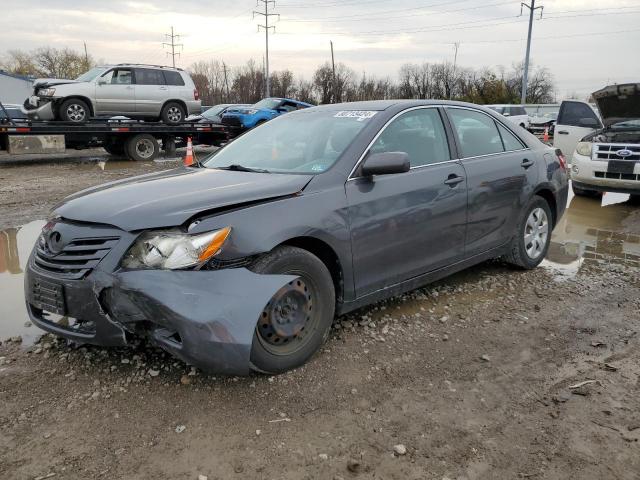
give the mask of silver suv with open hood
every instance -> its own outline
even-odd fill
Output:
[[[36,79],[33,94],[24,103],[23,110],[30,118],[40,120],[59,120],[76,123],[82,123],[93,117],[123,115],[135,119],[160,120],[168,124],[179,124],[189,115],[201,112],[201,103],[198,93],[189,74],[181,69],[160,66],[129,64],[95,67],[74,80],[56,79]]]
[[[576,101],[566,101],[562,103],[555,129],[554,145],[562,150],[571,160],[571,174],[573,190],[576,195],[597,196],[606,191],[640,195],[640,83],[633,83],[608,86],[592,94],[600,115],[588,103]]]

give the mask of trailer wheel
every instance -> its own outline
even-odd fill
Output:
[[[126,140],[124,148],[127,155],[131,160],[138,161],[152,161],[158,156],[159,150],[159,145],[157,140],[150,134],[139,134],[131,137]]]
[[[114,156],[121,156],[119,157],[125,156],[125,142],[114,140],[104,142],[103,147],[106,152]]]

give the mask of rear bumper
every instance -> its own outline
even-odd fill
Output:
[[[44,330],[77,342],[106,346],[126,345],[132,336],[144,335],[157,345],[177,357],[210,373],[245,375],[250,373],[250,354],[256,323],[265,305],[278,290],[297,277],[285,275],[258,275],[244,268],[209,271],[157,271],[147,270],[107,273],[96,269],[85,279],[64,281],[47,275],[34,266],[30,259],[25,275],[25,293],[28,312],[33,323]],[[62,285],[61,301],[66,317],[74,319],[73,325],[62,325],[53,321],[44,309],[35,287],[39,283]]]

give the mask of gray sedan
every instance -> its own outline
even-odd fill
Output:
[[[77,193],[55,208],[29,259],[25,283],[27,307],[33,322],[41,328],[77,342],[104,345],[124,345],[141,335],[183,360],[213,373],[283,372],[305,363],[328,337],[334,316],[421,286],[488,259],[500,257],[520,268],[534,268],[545,258],[552,230],[565,210],[568,187],[563,155],[490,110],[466,103],[436,101],[379,101],[314,107],[282,116],[243,135],[197,165],[118,181]],[[62,325],[55,321],[61,314],[72,320]]]

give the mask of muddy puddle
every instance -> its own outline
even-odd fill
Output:
[[[608,194],[601,200],[571,196],[566,213],[553,233],[551,247],[542,267],[548,269],[559,280],[571,278],[577,275],[583,265],[594,262],[640,266],[640,221],[628,222],[633,215],[640,220],[640,205],[630,203],[628,195]],[[34,221],[21,226],[0,231],[0,339],[17,336],[23,336],[23,345],[27,346],[33,343],[42,332],[35,326],[26,326],[28,319],[23,298],[23,273],[27,259],[45,221]],[[131,168],[131,162],[110,161],[105,164],[104,169]],[[94,163],[85,168],[102,168]]]

